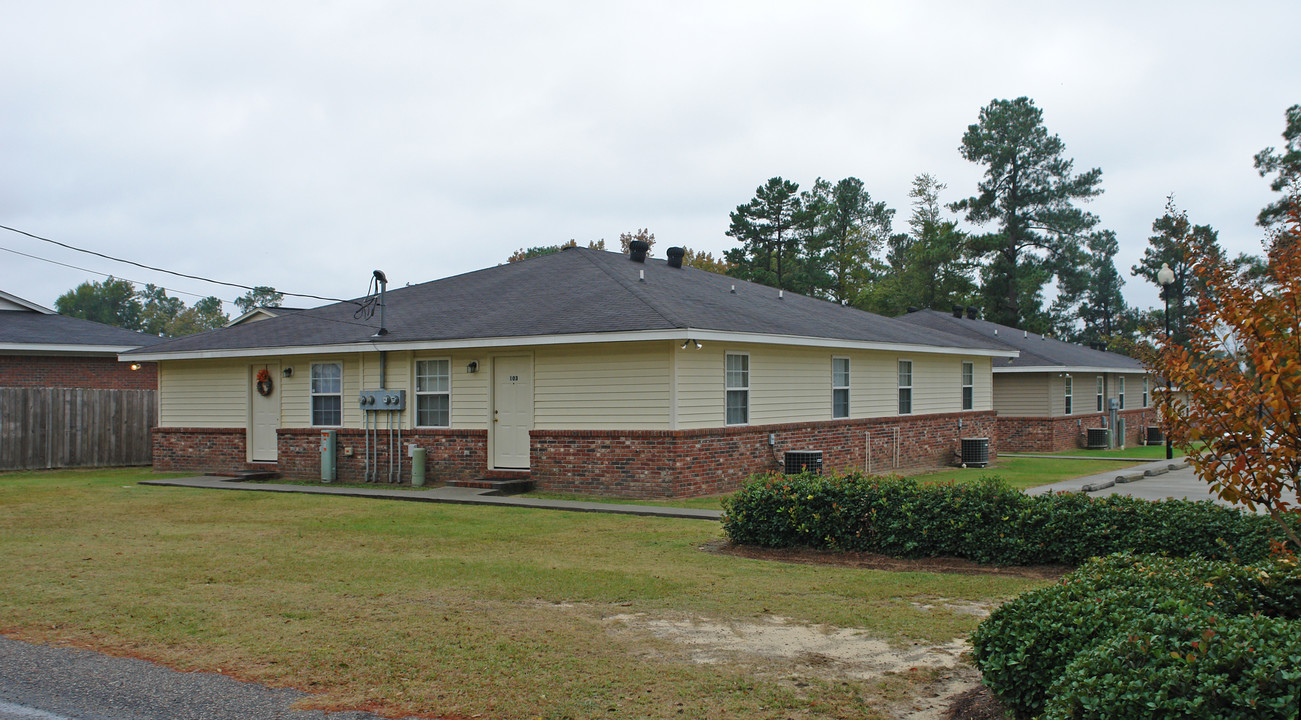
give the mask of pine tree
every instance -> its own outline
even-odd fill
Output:
[[[972,239],[972,250],[985,261],[981,293],[987,317],[996,322],[1029,329],[1047,329],[1048,317],[1042,310],[1042,289],[1053,277],[1070,272],[1070,248],[1077,248],[1097,222],[1097,218],[1074,205],[1100,195],[1101,170],[1096,168],[1075,176],[1072,171],[1073,161],[1063,156],[1065,145],[1056,135],[1049,135],[1042,122],[1042,111],[1027,97],[994,101],[981,111],[978,124],[971,125],[963,136],[961,153],[967,160],[987,166],[983,181],[978,186],[979,194],[950,205],[952,210],[965,212],[965,219],[977,225],[996,224],[998,231]]]
[[[803,245],[796,225],[801,217],[802,205],[797,184],[775,176],[758,188],[753,199],[739,206],[730,214],[731,224],[726,234],[742,243],[741,247],[728,250],[725,256],[734,277],[784,289],[807,291],[809,283],[807,277],[803,277],[799,265]]]
[[[893,212],[884,202],[874,202],[859,178],[850,177],[833,184],[819,177],[812,189],[803,193],[801,200],[804,211],[799,224],[805,235],[808,273],[811,277],[813,294],[836,302],[858,304],[879,270],[876,257],[890,235]]]

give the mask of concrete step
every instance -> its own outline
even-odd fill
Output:
[[[534,486],[533,481],[526,476],[505,478],[487,477],[477,479],[447,482],[448,486],[481,489],[489,490],[491,495],[511,495],[525,493],[531,491]]]
[[[275,479],[282,476],[276,471],[272,470],[241,470],[243,471],[223,472],[209,472],[204,475],[211,476],[224,478],[234,481],[243,481]]]

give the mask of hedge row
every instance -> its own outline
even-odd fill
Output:
[[[880,553],[900,557],[950,556],[1003,565],[1046,564],[1077,564],[1089,558],[1121,551],[1237,559],[1250,562],[1268,557],[1271,539],[1283,539],[1274,520],[1211,503],[1179,500],[1149,501],[1120,496],[1093,498],[1075,493],[1029,496],[1008,487],[997,477],[961,484],[924,485],[908,478],[849,475],[801,475],[791,476],[757,476],[725,503],[724,530],[733,543],[772,547],[807,547]]]
[[[1088,563],[1053,586],[1027,593],[995,610],[973,635],[974,656],[986,683],[1019,718],[1040,716],[1045,720],[1100,718],[1296,718],[1301,708],[1301,572],[1294,562],[1270,562],[1248,567],[1232,562],[1119,554]]]

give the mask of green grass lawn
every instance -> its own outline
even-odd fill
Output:
[[[1084,449],[1051,453],[1046,453],[1044,455],[1057,456],[1097,457],[1110,458],[1126,458],[1138,461],[1147,461],[1165,459],[1166,454],[1164,445],[1153,445],[1151,446],[1132,446],[1121,449],[1099,450]],[[1177,458],[1182,457],[1185,453],[1177,448],[1173,448],[1173,455]]]
[[[180,669],[219,670],[240,678],[315,691],[310,706],[497,718],[699,718],[881,717],[879,705],[900,680],[793,680],[758,663],[694,663],[682,645],[612,620],[613,616],[762,623],[778,617],[809,626],[855,628],[894,644],[939,643],[970,633],[979,619],[949,605],[996,602],[1043,583],[1016,577],[898,573],[758,561],[705,552],[699,547],[722,537],[714,522],[515,509],[139,486],[152,473],[134,469],[0,475],[0,629],[17,637],[48,643],[66,643],[152,659]]]
[[[697,509],[722,510],[722,500],[731,494],[727,494],[690,498],[651,500],[620,498],[535,491],[519,495],[520,497],[531,498],[621,504],[629,504]]]
[[[1073,460],[1054,458],[1016,457],[1000,459],[986,468],[951,469],[915,476],[919,481],[940,483],[969,481],[986,476],[999,476],[1012,488],[1024,489],[1099,473],[1110,472],[1128,467],[1125,463],[1109,460]]]

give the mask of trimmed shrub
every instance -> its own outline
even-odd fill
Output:
[[[1220,619],[1210,613],[1188,617],[1162,616],[1143,618],[1076,656],[1049,690],[1043,720],[1146,720],[1154,718],[1190,718],[1210,720],[1295,720],[1301,713],[1301,622],[1257,615]]]
[[[1092,715],[1096,692],[1147,708],[1185,687],[1215,686],[1265,672],[1264,668],[1291,661],[1291,645],[1244,645],[1255,654],[1234,656],[1233,644],[1217,649],[1223,667],[1209,665],[1180,674],[1168,668],[1169,687],[1152,683],[1142,686],[1145,667],[1138,659],[1154,647],[1167,647],[1166,654],[1178,650],[1178,633],[1165,639],[1158,630],[1175,625],[1152,625],[1157,622],[1184,623],[1202,633],[1215,618],[1261,617],[1277,619],[1282,625],[1256,630],[1235,625],[1229,640],[1288,631],[1301,637],[1298,596],[1301,591],[1301,573],[1296,567],[1271,563],[1256,567],[1199,558],[1174,558],[1120,554],[1087,563],[1056,585],[1025,594],[1001,606],[979,626],[972,639],[975,659],[987,686],[1021,718],[1040,714],[1052,697],[1062,708],[1058,717],[1107,717],[1104,703],[1100,715]],[[1136,663],[1129,671],[1116,670],[1113,677],[1100,677],[1098,669],[1118,660],[1099,656],[1101,646],[1121,646],[1132,640],[1128,657]],[[1289,677],[1281,677],[1270,693],[1295,681]]]
[[[1118,496],[1095,499],[1072,493],[1030,496],[1010,488],[995,476],[964,484],[922,485],[911,479],[857,475],[827,476],[805,474],[792,476],[760,476],[752,479],[725,504],[724,529],[733,543],[773,547],[800,546],[838,550],[875,552],[901,557],[952,556],[993,564],[1017,565],[1053,563],[1077,564],[1089,558],[1122,551],[1153,552],[1255,561],[1268,556],[1270,539],[1281,535],[1273,520],[1212,503],[1178,500],[1150,501]]]

